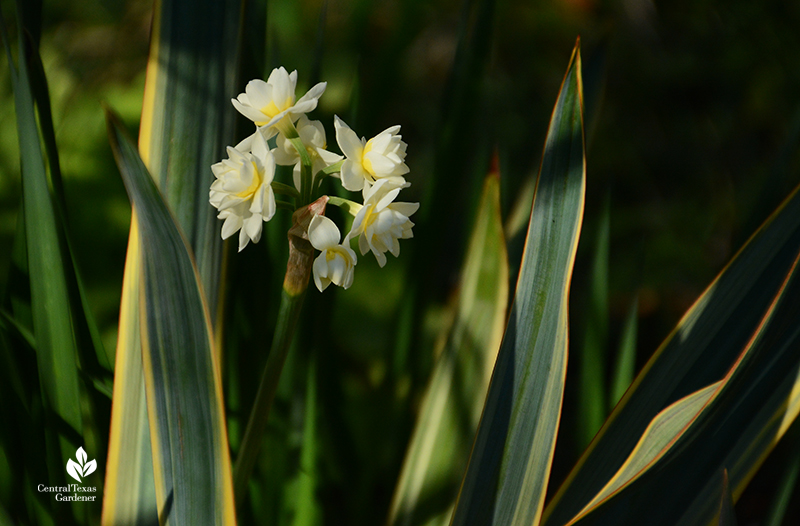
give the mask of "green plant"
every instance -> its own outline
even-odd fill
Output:
[[[430,182],[416,221],[409,262],[380,276],[365,264],[366,297],[397,295],[389,318],[396,335],[389,370],[375,367],[344,387],[335,381],[343,367],[323,352],[360,315],[347,310],[344,294],[306,297],[314,252],[307,229],[330,201],[358,218],[357,209],[315,167],[291,119],[283,133],[300,157],[300,184],[292,189],[290,170],[275,169],[286,183],[268,187],[294,200],[276,202],[295,211],[293,224],[276,213],[263,242],[241,255],[223,245],[215,209],[208,204],[213,166],[236,135],[230,99],[241,89],[235,69],[247,28],[239,2],[213,2],[206,11],[182,0],[156,2],[138,149],[111,108],[107,110],[108,136],[133,209],[115,359],[105,352],[76,262],[44,72],[39,57],[35,9],[19,2],[17,60],[0,19],[12,77],[21,157],[24,212],[12,250],[18,284],[10,280],[0,319],[3,358],[2,509],[0,521],[43,524],[122,524],[365,523],[370,516],[331,516],[330,480],[340,482],[351,506],[365,500],[366,488],[340,471],[366,469],[381,457],[335,459],[338,441],[369,442],[370,436],[327,431],[355,418],[336,402],[355,398],[358,410],[371,411],[366,384],[391,375],[388,400],[404,399],[409,390],[420,396],[418,417],[388,512],[389,524],[682,524],[733,523],[732,505],[779,439],[788,432],[800,409],[798,393],[800,291],[796,270],[800,253],[800,198],[795,190],[726,266],[632,380],[637,308],[631,308],[612,388],[604,386],[606,333],[608,206],[597,230],[591,306],[581,356],[589,402],[578,442],[592,440],[571,473],[547,502],[557,436],[561,433],[568,358],[570,286],[584,215],[586,176],[583,74],[579,44],[575,46],[552,114],[535,183],[518,197],[517,209],[530,214],[518,271],[513,251],[520,230],[503,224],[501,154],[476,168],[476,211],[468,222],[458,192],[455,145],[463,139],[469,99],[480,89],[473,77],[486,50],[476,42],[494,2],[467,3],[465,11],[479,14],[464,31],[454,65],[449,105],[435,151],[442,178]],[[455,223],[472,225],[456,291],[434,324],[424,315],[436,311],[428,267]],[[67,464],[83,445],[100,460],[102,508],[89,502],[57,503],[36,484],[67,485]],[[417,378],[410,356],[421,349],[433,366]],[[245,296],[263,278],[270,298]],[[383,330],[359,325],[367,340]],[[357,115],[356,95],[348,111]],[[316,201],[321,186],[329,195]]]

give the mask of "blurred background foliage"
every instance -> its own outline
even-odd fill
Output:
[[[315,432],[321,438],[309,464],[326,518],[334,525],[336,512],[354,524],[379,524],[385,517],[419,403],[433,364],[432,343],[444,321],[444,307],[455,286],[479,192],[494,151],[498,154],[513,277],[519,264],[521,235],[513,230],[514,207],[538,167],[547,124],[575,36],[581,35],[585,82],[588,161],[585,226],[575,271],[571,307],[573,350],[551,492],[557,488],[583,447],[572,431],[578,424],[575,349],[587,322],[594,242],[606,199],[610,199],[609,260],[607,275],[608,349],[616,349],[630,305],[638,298],[637,370],[748,236],[798,183],[800,128],[800,5],[776,1],[520,0],[389,0],[385,1],[253,0],[246,7],[241,79],[264,77],[275,65],[297,70],[302,90],[320,79],[329,83],[314,117],[330,124],[335,113],[368,138],[392,124],[401,124],[413,183],[405,200],[421,202],[420,218],[440,218],[403,245],[404,256],[379,269],[372,258],[361,258],[354,286],[348,291],[308,292],[302,331],[283,376],[281,393],[271,421],[261,473],[295,473],[304,440],[307,362],[314,360],[320,395]],[[44,2],[41,52],[49,84],[68,207],[67,214],[78,263],[107,349],[114,350],[130,208],[108,144],[101,101],[109,103],[135,133],[140,115],[152,6],[148,0],[48,0]],[[232,280],[228,297],[226,388],[232,449],[236,449],[263,364],[275,315],[263,306],[276,304],[285,255],[285,231],[268,225],[263,242],[229,261]],[[6,280],[20,202],[19,157],[8,68],[1,68],[0,81],[0,279]],[[791,445],[781,444],[736,506],[741,524],[764,515]],[[284,483],[257,479],[250,490],[272,496],[251,504],[254,516],[276,515],[291,509],[293,489],[271,491],[264,485]],[[401,329],[414,318],[426,329],[418,342]],[[790,506],[788,519],[800,517],[800,496]],[[409,292],[411,278],[420,279],[425,294]]]

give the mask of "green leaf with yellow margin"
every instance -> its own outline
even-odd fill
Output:
[[[219,364],[211,331],[211,321],[189,245],[132,143],[114,117],[108,113],[109,131],[113,150],[136,214],[141,273],[139,284],[139,322],[156,491],[160,523],[172,525],[235,524],[231,468],[223,403]]]
[[[638,376],[545,511],[545,525],[559,526],[568,523],[598,495],[625,463],[649,424],[663,410],[675,402],[724,378],[745,353],[748,365],[731,378],[725,388],[681,440],[686,457],[681,457],[673,447],[659,463],[658,470],[666,469],[701,451],[700,460],[711,463],[705,476],[698,465],[687,464],[691,478],[684,475],[669,481],[674,486],[664,494],[655,492],[648,506],[669,502],[671,507],[662,514],[664,519],[680,508],[678,501],[689,507],[697,492],[704,491],[708,502],[713,502],[719,487],[707,486],[708,478],[725,466],[729,470],[734,496],[739,495],[754,471],[797,414],[791,391],[795,381],[792,362],[784,363],[783,376],[772,376],[772,385],[763,385],[761,375],[780,375],[770,364],[769,352],[776,352],[792,335],[783,330],[778,341],[760,333],[781,327],[785,320],[797,316],[796,309],[783,293],[800,247],[800,198],[797,189],[750,240],[692,307]],[[706,446],[692,437],[711,421],[737,426],[724,441],[719,434]],[[619,496],[620,504],[646,483],[638,482]],[[764,340],[777,347],[754,351],[752,344]],[[766,317],[779,297],[783,298],[778,312]],[[760,399],[743,396],[754,389],[762,389]],[[693,487],[691,497],[675,494]],[[737,404],[748,406],[749,413],[743,412]],[[709,509],[702,503],[703,514]]]
[[[511,314],[495,367],[473,450],[455,510],[452,524],[456,526],[511,525],[537,525],[542,512],[560,418],[567,364],[568,293],[582,219],[585,189],[585,168],[582,102],[581,65],[578,42],[573,52],[550,123],[533,203],[526,245]]]
[[[468,460],[471,442],[475,434],[505,325],[509,290],[509,272],[500,206],[499,173],[493,172],[486,178],[475,225],[471,236],[459,290],[452,307],[452,319],[441,335],[437,347],[438,359],[420,409],[419,417],[410,442],[392,504],[389,523],[394,526],[448,524],[452,513],[452,507]]]
[[[670,406],[654,419],[630,456],[609,483],[570,524],[639,524],[708,524],[719,512],[721,499],[718,472],[730,473],[731,482],[743,488],[748,474],[754,472],[772,445],[758,438],[765,435],[776,439],[780,437],[782,420],[792,421],[800,407],[797,392],[800,358],[795,351],[800,341],[800,330],[795,322],[800,315],[800,282],[796,259],[792,269],[758,327],[731,369],[722,380]]]
[[[239,17],[241,13],[241,0],[194,2],[183,0],[160,0],[155,2],[153,24],[139,139],[140,154],[165,195],[190,243],[201,277],[202,288],[213,317],[219,308],[222,245],[213,207],[208,204],[208,190],[213,179],[210,166],[224,154],[225,147],[232,138],[235,115],[230,106],[230,95],[235,92]],[[141,248],[135,217],[132,224],[127,257],[120,318],[108,467],[103,509],[103,524],[152,524],[158,521],[145,395],[139,332],[139,290],[142,285]]]

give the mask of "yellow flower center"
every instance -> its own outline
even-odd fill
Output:
[[[258,110],[269,118],[267,121],[257,122],[255,123],[259,126],[263,126],[279,113],[285,110],[293,105],[294,101],[294,97],[290,96],[285,100],[281,106],[277,105],[273,99],[265,106]]]
[[[371,176],[375,177],[375,172],[373,168],[372,163],[370,159],[365,156],[371,151],[372,147],[372,139],[369,139],[363,149],[361,163],[364,170],[368,172]]]
[[[374,213],[375,209],[375,205],[369,205],[365,213],[363,222],[363,226],[365,233],[367,227],[373,223],[377,219],[378,215]]]
[[[252,181],[249,187],[241,192],[234,194],[238,197],[245,198],[251,197],[258,189],[261,185],[263,180],[263,175],[259,171],[254,161],[250,161],[252,168],[253,176]]]

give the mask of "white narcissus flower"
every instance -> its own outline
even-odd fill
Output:
[[[227,147],[229,159],[216,163],[211,167],[216,179],[211,186],[209,196],[210,203],[219,210],[218,219],[225,219],[220,236],[225,240],[239,230],[239,252],[251,241],[258,242],[261,237],[263,222],[271,220],[276,211],[276,201],[271,185],[275,172],[275,160],[262,134],[258,133],[234,147]],[[242,152],[239,148],[247,150]]]
[[[308,230],[308,237],[312,246],[321,252],[312,265],[315,284],[320,291],[324,291],[331,282],[346,289],[352,285],[354,274],[354,267],[357,263],[356,253],[346,245],[340,245],[340,232],[333,221],[323,215],[316,215],[311,219]]]
[[[342,157],[327,150],[326,135],[323,124],[319,121],[310,121],[304,114],[297,122],[296,128],[299,136],[304,145],[312,161],[312,175],[332,164],[338,162]],[[293,178],[296,189],[301,190],[301,159],[294,145],[283,134],[279,134],[276,143],[277,148],[273,151],[277,165],[294,166]]]
[[[352,191],[360,191],[381,179],[390,178],[401,184],[405,181],[403,176],[410,171],[404,161],[406,154],[406,144],[397,133],[400,129],[399,125],[391,127],[369,140],[357,136],[338,116],[334,116],[334,123],[337,141],[346,159],[342,165],[341,174],[342,184],[345,189]]]
[[[364,205],[356,214],[350,232],[347,236],[346,241],[357,236],[360,251],[363,256],[371,250],[382,268],[386,263],[385,252],[390,251],[396,258],[400,252],[399,239],[413,238],[412,228],[415,224],[408,218],[418,210],[420,203],[393,202],[399,193],[401,189],[410,185],[405,183],[399,185],[390,179],[380,179],[374,185],[363,190]]]
[[[246,85],[245,93],[241,93],[236,99],[232,99],[232,103],[239,112],[260,127],[265,127],[269,129],[268,138],[274,136],[277,131],[276,127],[285,116],[293,122],[302,114],[310,112],[316,108],[318,100],[325,90],[326,86],[325,82],[318,83],[303,96],[299,100],[295,100],[295,93],[297,78],[297,72],[288,73],[282,66],[273,70],[266,82],[259,79],[252,80]]]

